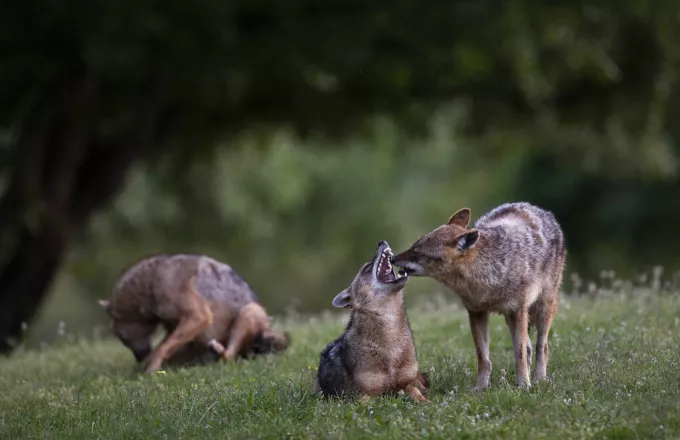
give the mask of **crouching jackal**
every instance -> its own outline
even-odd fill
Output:
[[[407,250],[393,258],[393,265],[403,268],[406,275],[431,277],[455,291],[460,297],[468,312],[471,330],[477,354],[478,374],[476,389],[488,388],[492,369],[489,354],[488,320],[490,311],[503,314],[511,335],[515,359],[516,381],[518,386],[530,386],[529,372],[532,351],[528,333],[530,324],[537,327],[535,381],[546,379],[548,356],[548,333],[558,306],[558,297],[566,256],[565,243],[562,230],[552,213],[527,203],[502,204],[481,217],[472,228],[468,228],[471,212],[466,207],[454,213],[446,224],[438,227],[419,239]]]
[[[350,286],[335,297],[332,303],[337,308],[351,308],[351,317],[344,333],[321,353],[318,373],[314,386],[314,393],[322,392],[325,396],[350,397],[360,395],[365,399],[387,393],[403,391],[416,401],[427,401],[423,394],[427,392],[427,377],[418,371],[418,364],[413,337],[403,302],[403,291],[408,277],[398,277],[393,271],[390,261],[392,254],[387,242],[380,241],[375,258],[363,265]]]
[[[99,301],[111,319],[110,327],[123,344],[128,347],[147,372],[159,371],[165,361],[174,364],[198,363],[221,358],[228,360],[251,354],[282,353],[289,345],[289,334],[271,330],[271,320],[252,289],[230,266],[205,256],[179,254],[175,255],[159,255],[141,260],[125,271],[114,288],[112,299]],[[152,351],[152,336],[159,325],[163,325],[167,333],[164,339]]]

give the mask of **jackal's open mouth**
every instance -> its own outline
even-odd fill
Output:
[[[384,248],[378,257],[376,272],[376,278],[381,283],[394,284],[392,283],[403,282],[407,280],[407,274],[395,274],[391,261],[393,255],[389,247],[385,241],[384,243]]]

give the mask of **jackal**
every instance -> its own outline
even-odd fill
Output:
[[[337,308],[351,308],[351,317],[344,333],[321,353],[318,373],[314,387],[315,393],[320,391],[326,396],[338,396],[349,397],[359,394],[365,399],[385,393],[392,393],[403,390],[415,401],[426,401],[425,395],[429,385],[426,376],[419,372],[413,336],[403,302],[403,291],[408,277],[400,277],[394,273],[390,260],[392,254],[387,241],[380,241],[374,258],[362,266],[351,285],[336,296],[331,303]]]
[[[110,317],[110,327],[123,344],[128,347],[147,372],[158,371],[164,362],[179,364],[210,361],[220,358],[231,360],[238,356],[246,356],[250,354],[280,353],[286,350],[290,342],[289,334],[275,331],[271,328],[271,320],[252,289],[230,266],[208,257],[199,255],[178,254],[153,256],[137,262],[123,273],[114,289],[111,301],[100,299],[99,303]],[[167,333],[163,341],[152,350],[152,336],[159,325],[163,325]]]
[[[468,228],[471,212],[466,207],[454,213],[447,222],[420,238],[409,249],[391,259],[394,265],[402,268],[405,275],[431,277],[455,291],[460,297],[468,312],[470,325],[477,354],[478,374],[476,389],[488,388],[492,369],[489,354],[488,319],[490,311],[504,315],[512,338],[515,359],[516,383],[520,386],[530,386],[529,372],[532,352],[528,326],[534,325],[537,331],[535,381],[546,379],[548,356],[548,336],[551,324],[558,307],[558,298],[566,257],[565,243],[562,229],[552,213],[525,202],[504,204],[492,210],[480,218],[472,228]]]

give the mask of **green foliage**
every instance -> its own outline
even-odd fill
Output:
[[[304,311],[330,307],[327,295],[345,288],[362,263],[371,257],[376,242],[386,238],[395,249],[407,246],[427,230],[445,221],[453,211],[463,205],[470,205],[478,213],[508,196],[501,186],[505,178],[511,179],[519,161],[506,160],[503,164],[476,162],[474,152],[459,147],[456,132],[460,113],[452,110],[434,119],[428,139],[415,141],[395,124],[385,119],[376,120],[372,135],[347,141],[342,148],[324,148],[312,141],[304,143],[285,133],[264,137],[246,138],[232,150],[224,150],[204,162],[197,161],[178,179],[174,171],[165,176],[162,170],[140,169],[131,176],[131,182],[112,210],[94,218],[88,232],[78,245],[67,267],[70,289],[74,284],[87,293],[106,296],[123,268],[144,255],[161,252],[194,252],[205,253],[231,264],[254,286],[269,310],[277,312],[291,305]],[[497,180],[485,178],[492,172]]]
[[[680,297],[670,292],[651,294],[648,288],[629,296],[603,289],[596,298],[565,299],[560,305],[550,342],[549,382],[535,385],[529,390],[517,390],[512,384],[512,345],[503,318],[494,315],[491,321],[491,353],[494,370],[491,389],[482,393],[470,392],[475,380],[475,355],[464,311],[442,301],[427,301],[409,309],[422,369],[430,371],[432,383],[431,404],[423,407],[401,398],[378,398],[366,404],[325,401],[310,393],[320,350],[341,332],[347,314],[288,319],[276,324],[292,331],[294,343],[286,354],[233,364],[170,370],[150,377],[138,374],[131,354],[118,341],[62,342],[44,350],[22,353],[0,364],[0,437],[5,438],[57,439],[254,438],[513,438],[677,438],[680,434],[680,388],[676,377],[680,355],[675,335],[680,331]]]
[[[628,0],[615,2],[492,1],[350,2],[321,4],[307,0],[275,1],[132,2],[13,0],[0,13],[0,98],[0,315],[0,343],[32,316],[76,233],[80,236],[57,288],[81,299],[107,295],[120,269],[146,254],[164,251],[208,253],[231,264],[253,284],[274,312],[292,304],[308,310],[326,306],[322,293],[342,289],[374,241],[387,238],[396,247],[406,245],[464,204],[478,213],[501,201],[525,199],[554,211],[567,231],[570,270],[589,271],[602,267],[626,270],[658,263],[678,265],[675,219],[680,216],[680,174],[678,74],[680,66],[680,2]],[[122,176],[129,170],[130,185],[112,209],[100,210],[122,187]],[[453,104],[457,112],[436,113]]]
[[[576,271],[591,279],[598,274],[593,268],[615,269],[632,276],[630,267],[664,263],[673,271],[680,263],[666,231],[673,223],[662,223],[654,230],[642,230],[631,235],[638,222],[662,221],[653,205],[665,205],[667,210],[680,209],[669,190],[650,200],[643,180],[628,189],[627,200],[616,203],[610,199],[620,191],[616,184],[598,177],[585,178],[578,168],[565,166],[545,154],[528,149],[511,149],[499,155],[487,155],[483,149],[471,149],[459,131],[464,108],[452,107],[433,118],[427,137],[415,139],[388,119],[374,120],[372,133],[333,145],[324,140],[302,142],[292,134],[252,135],[202,161],[195,161],[182,173],[162,162],[133,171],[128,187],[111,209],[95,217],[69,260],[58,290],[75,290],[94,305],[93,296],[106,297],[123,269],[145,255],[162,252],[202,252],[231,264],[253,285],[270,311],[277,313],[290,306],[305,311],[330,307],[326,295],[344,289],[379,239],[387,239],[394,249],[405,248],[425,232],[444,222],[456,209],[469,205],[475,218],[493,206],[511,200],[525,199],[554,211],[565,229],[569,247],[568,273]],[[429,289],[445,289],[430,281],[412,289],[412,296]],[[651,184],[669,188],[675,183],[664,182]]]
[[[159,148],[180,163],[198,150],[210,150],[224,136],[285,124],[304,134],[320,131],[337,134],[363,127],[366,115],[391,115],[412,130],[426,125],[431,110],[452,99],[465,99],[472,105],[472,131],[489,134],[504,147],[512,138],[559,150],[562,156],[595,167],[609,167],[611,158],[621,163],[609,170],[625,173],[676,173],[666,134],[678,132],[672,123],[680,54],[676,18],[680,8],[675,2],[643,2],[639,0],[600,3],[584,0],[568,4],[515,0],[500,7],[491,1],[359,2],[320,5],[308,0],[290,0],[284,3],[250,1],[153,4],[149,2],[70,2],[62,4],[42,1],[8,3],[0,22],[0,43],[5,50],[0,78],[0,132],[19,133],[33,109],[51,106],[51,87],[66,77],[90,77],[96,89],[98,111],[91,123],[91,131],[103,140],[124,139],[139,131],[141,108],[158,113],[145,122],[157,126]],[[1,136],[0,147],[14,145],[17,137]]]

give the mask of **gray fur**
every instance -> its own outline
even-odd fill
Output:
[[[208,362],[221,358],[231,360],[239,356],[247,356],[272,352],[281,352],[286,349],[290,341],[289,335],[271,329],[271,320],[251,287],[228,265],[206,256],[187,254],[162,254],[140,260],[123,273],[115,287],[111,301],[100,299],[99,303],[111,318],[110,325],[114,333],[133,353],[149,373],[158,370],[165,361],[177,364],[184,364]],[[152,335],[160,324],[166,329],[167,336],[152,352]]]
[[[479,369],[477,389],[488,387],[491,371],[491,364],[488,353],[488,312],[503,313],[512,335],[516,361],[517,383],[522,386],[529,386],[528,368],[531,352],[527,328],[533,323],[537,328],[536,363],[535,380],[546,379],[547,351],[547,335],[556,310],[566,257],[565,241],[561,227],[552,213],[525,202],[502,204],[479,218],[472,228],[468,228],[470,211],[464,208],[452,215],[447,224],[438,227],[415,242],[411,247],[393,259],[394,264],[404,268],[414,276],[429,276],[446,285],[459,295],[469,314],[470,324],[477,351]]]

